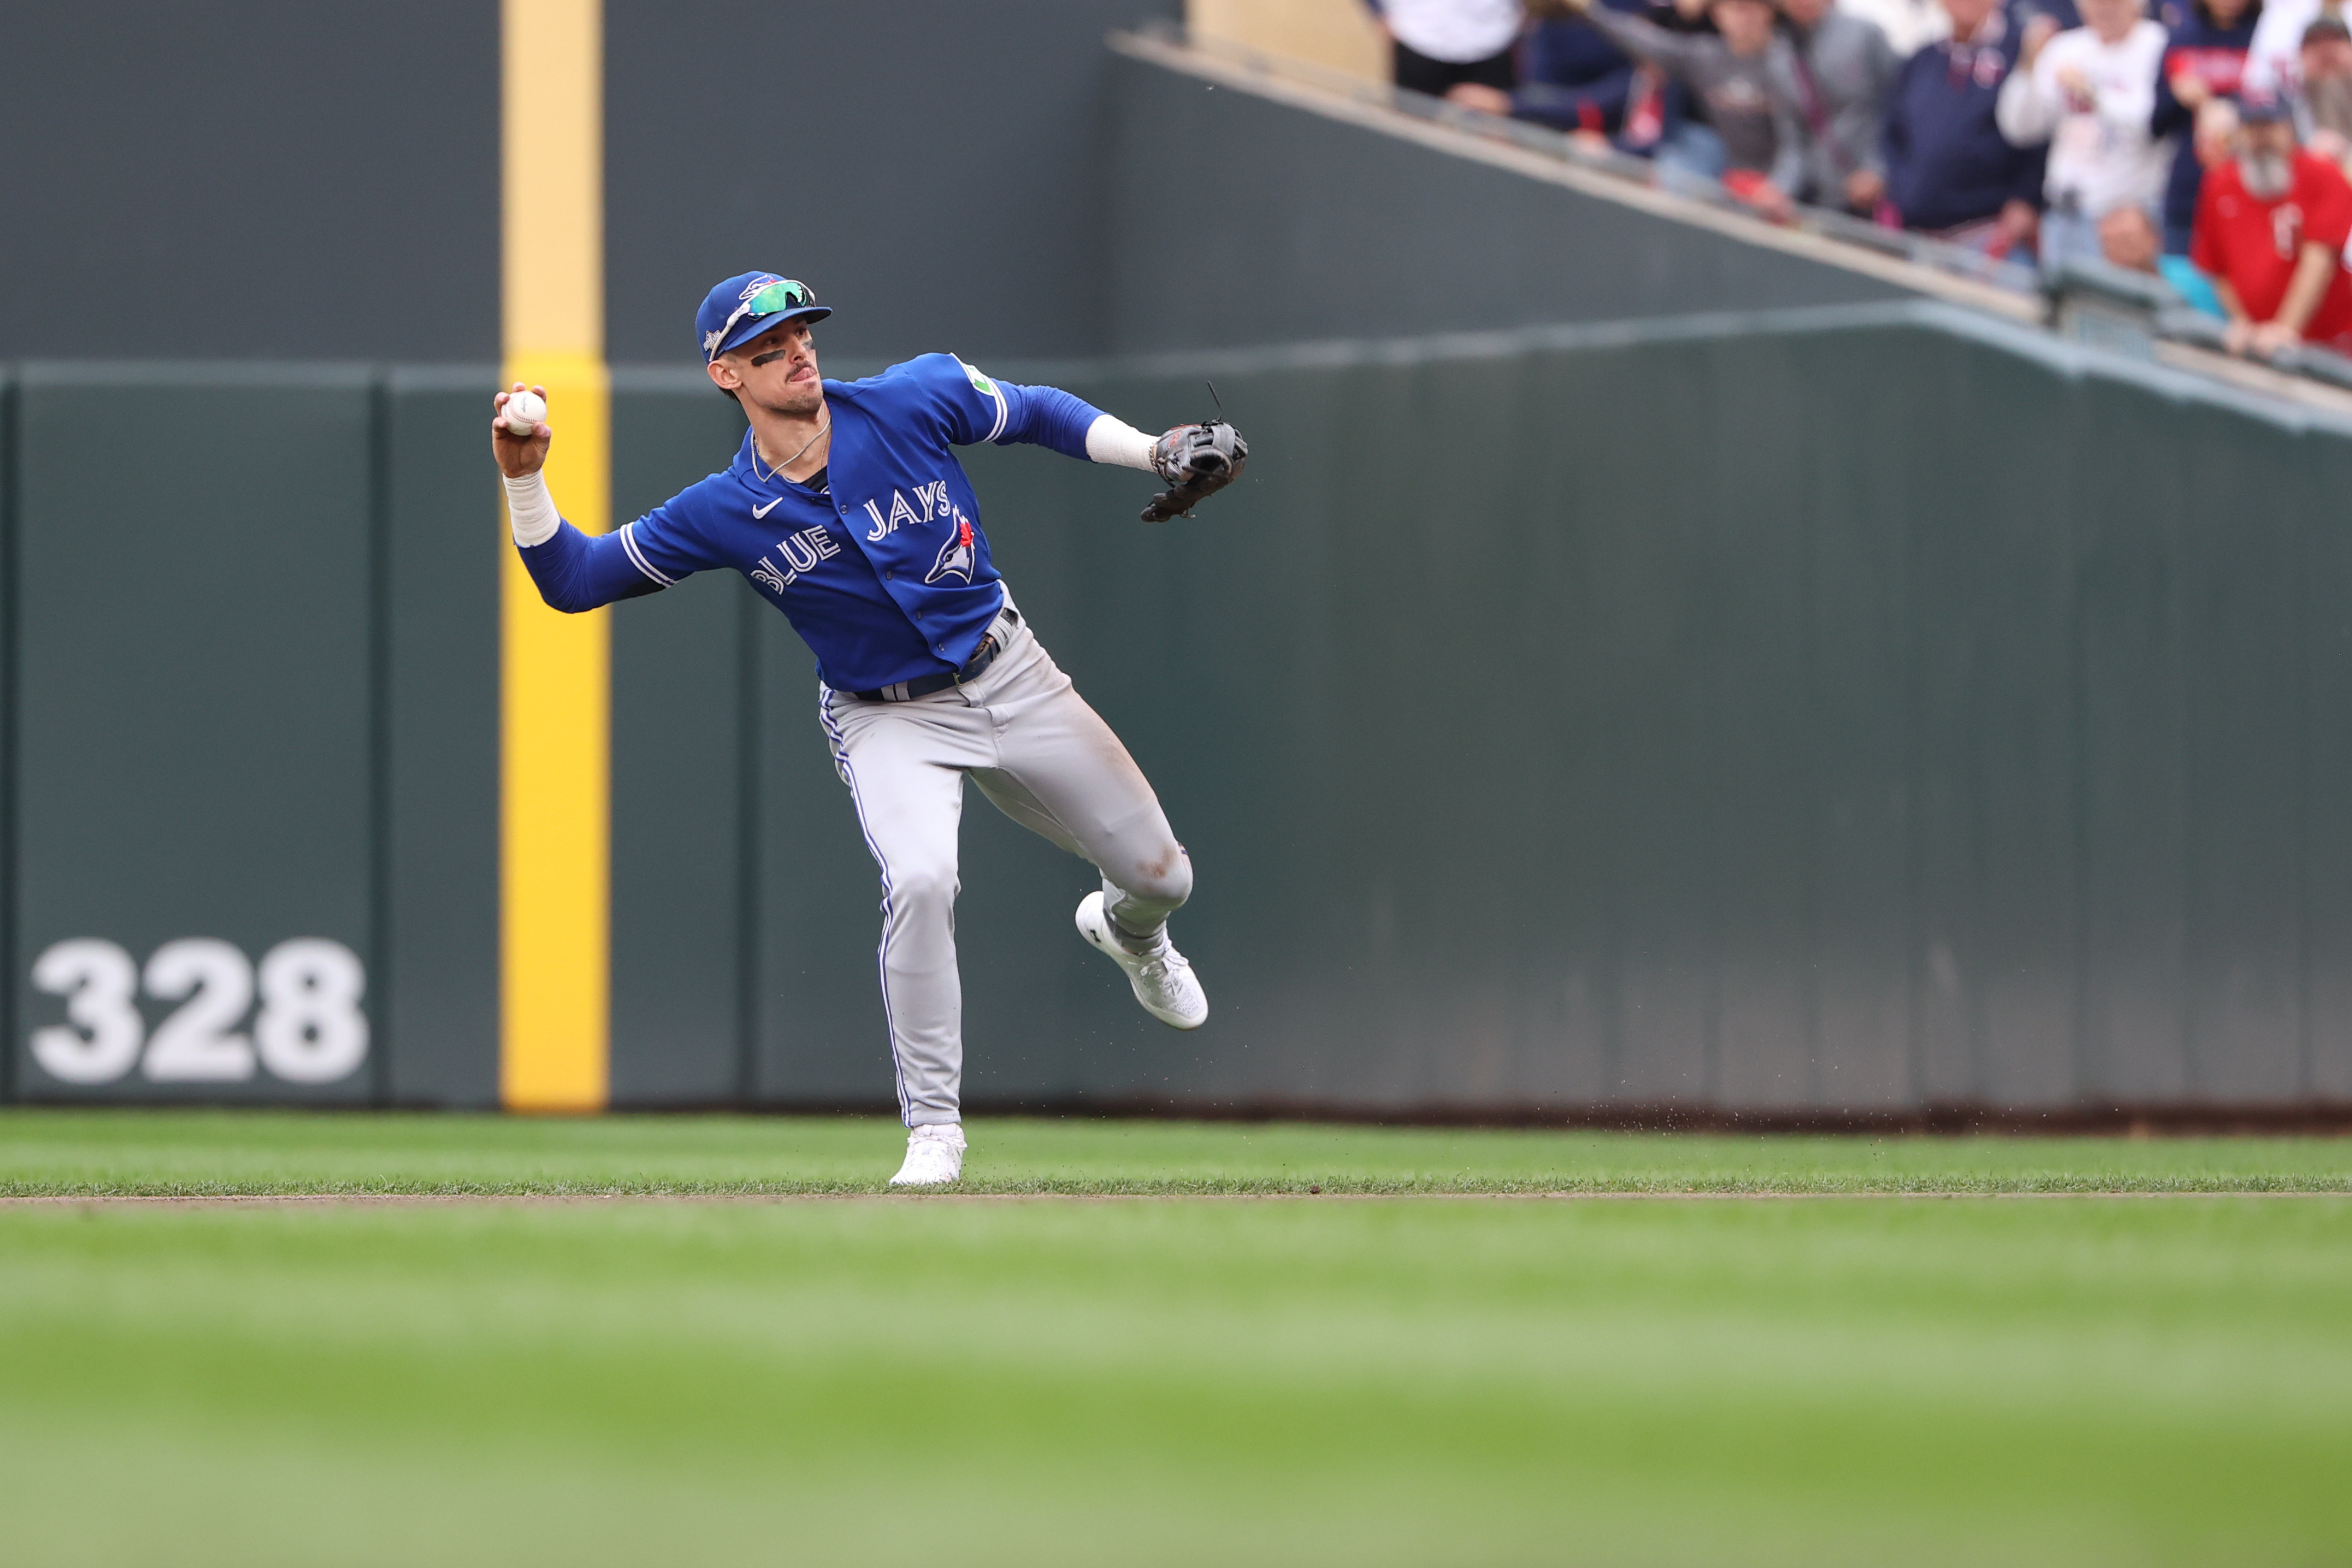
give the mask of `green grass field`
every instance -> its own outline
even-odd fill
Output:
[[[2352,1559],[2352,1140],[1782,1139],[999,1121],[974,1124],[973,1186],[1000,1197],[866,1197],[896,1164],[898,1130],[877,1121],[615,1117],[595,1121],[21,1111],[1,1115],[0,1561],[18,1564],[711,1564],[2325,1563]],[[440,1194],[413,1201],[104,1201],[101,1195]]]

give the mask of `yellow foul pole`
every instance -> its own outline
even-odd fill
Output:
[[[608,1101],[609,836],[609,623],[604,610],[569,617],[544,606],[510,545],[502,551],[501,1102],[511,1110],[587,1113]],[[585,532],[601,533],[610,525],[609,383],[604,358],[602,31],[601,0],[502,0],[502,322],[506,380],[546,386],[554,436],[546,478],[563,517]]]

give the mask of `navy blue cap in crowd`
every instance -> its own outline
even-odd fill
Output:
[[[2291,123],[2293,120],[2292,107],[2280,96],[2264,92],[2249,92],[2242,97],[2239,108],[2239,120],[2245,125]]]

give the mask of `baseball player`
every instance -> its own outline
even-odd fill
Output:
[[[552,432],[538,419],[517,430],[500,392],[491,432],[518,550],[547,603],[571,613],[661,591],[698,570],[734,569],[790,621],[818,659],[820,719],[881,878],[880,983],[908,1153],[893,1186],[935,1186],[960,1180],[966,1143],[960,1124],[961,995],[953,931],[962,787],[967,776],[1007,816],[1098,868],[1102,883],[1076,910],[1079,935],[1120,966],[1144,1009],[1176,1029],[1198,1028],[1209,1010],[1201,984],[1166,930],[1193,884],[1191,864],[1139,767],[1043,647],[993,567],[974,493],[953,448],[985,442],[1037,444],[1076,458],[1151,471],[1171,486],[1144,509],[1146,521],[1182,514],[1242,472],[1247,448],[1231,425],[1213,422],[1150,436],[1057,389],[999,382],[950,354],[925,354],[859,382],[821,380],[811,326],[830,315],[803,283],[759,271],[714,287],[697,313],[697,336],[712,384],[741,406],[751,425],[730,465],[616,531],[591,538],[560,518],[541,475]]]

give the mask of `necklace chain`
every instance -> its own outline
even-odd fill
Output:
[[[790,457],[778,464],[772,465],[770,477],[782,477],[784,470],[799,460],[821,438],[830,432],[829,410],[828,416],[820,429]],[[755,460],[755,476],[757,476],[757,461],[759,457],[759,444],[756,438],[753,443]]]

